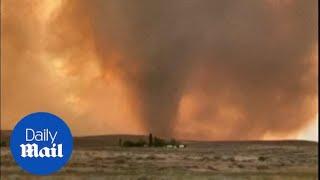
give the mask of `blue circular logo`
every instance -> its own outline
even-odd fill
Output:
[[[48,175],[58,171],[60,169],[67,163],[71,156],[73,148],[73,138],[70,130],[66,123],[60,118],[52,114],[44,112],[36,112],[38,113],[33,113],[25,117],[17,123],[11,135],[10,142],[10,146],[11,152],[15,160],[20,167],[31,174],[40,175]]]

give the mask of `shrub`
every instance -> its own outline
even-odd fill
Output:
[[[260,161],[264,161],[267,160],[267,157],[261,156],[257,159]]]
[[[156,147],[166,146],[167,144],[165,141],[165,140],[155,137],[154,140],[153,146],[154,145]]]
[[[3,147],[7,146],[7,143],[5,141],[1,141],[0,146]]]
[[[169,144],[174,145],[179,145],[178,141],[174,140],[176,139],[171,139],[169,142]]]

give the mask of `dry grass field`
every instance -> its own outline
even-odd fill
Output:
[[[317,149],[318,144],[313,142],[299,141],[237,142],[184,142],[188,146],[183,149],[153,148],[146,147],[136,148],[128,148],[115,146],[103,144],[105,138],[97,137],[84,139],[80,141],[83,145],[79,144],[79,139],[76,139],[75,146],[72,157],[68,164],[59,172],[51,176],[43,177],[29,175],[21,170],[15,163],[7,147],[1,148],[1,179],[66,179],[70,180],[75,179],[142,179],[219,179],[280,179],[317,179],[318,175],[318,159]],[[86,142],[92,142],[88,145]],[[96,141],[95,145],[92,140]]]

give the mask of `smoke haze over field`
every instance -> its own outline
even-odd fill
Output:
[[[318,45],[318,18],[318,2],[314,0],[303,1],[295,0],[263,0],[259,1],[245,0],[230,0],[220,1],[216,0],[190,1],[178,0],[132,1],[106,0],[34,1],[18,1],[2,0],[1,19],[2,24],[1,78],[2,92],[1,127],[11,128],[22,116],[35,111],[49,111],[63,117],[76,134],[143,133],[151,132],[160,136],[194,139],[203,139],[226,140],[280,138],[293,137],[317,116]]]

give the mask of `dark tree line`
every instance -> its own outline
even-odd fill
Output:
[[[148,139],[148,142],[142,139],[137,140],[139,141],[134,141],[126,140],[122,142],[122,139],[119,139],[119,146],[128,147],[142,147],[146,146],[153,147],[162,147],[168,145],[176,145],[180,144],[174,139],[172,139],[168,141],[165,140],[155,136],[154,138],[150,132]]]

